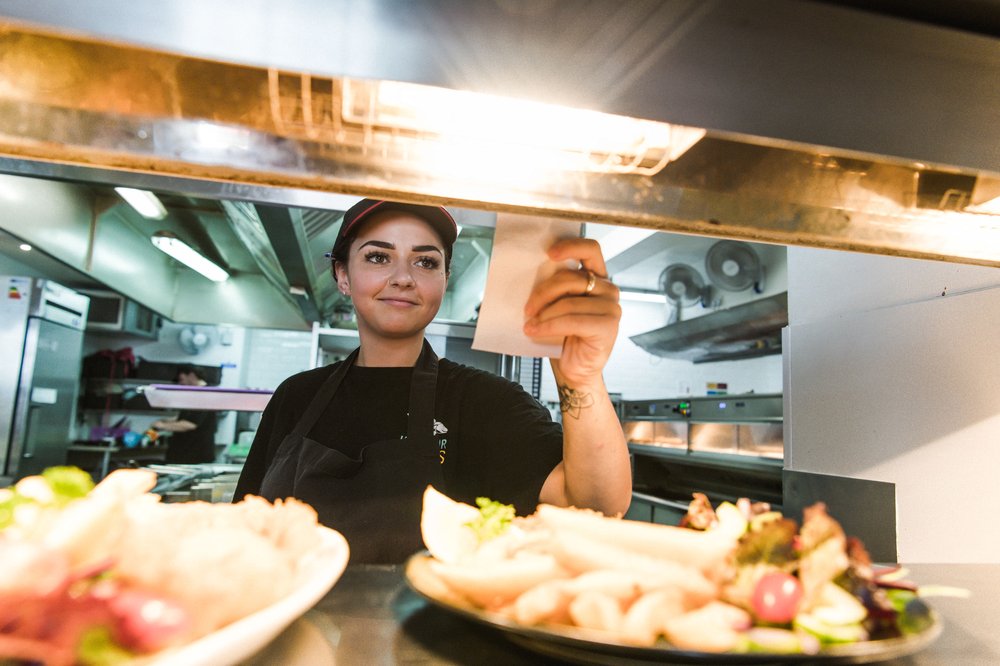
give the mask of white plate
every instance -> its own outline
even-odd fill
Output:
[[[295,589],[287,596],[273,604],[185,646],[163,652],[138,662],[144,666],[227,666],[248,658],[266,646],[294,621],[311,608],[330,590],[343,573],[349,558],[348,544],[339,532],[320,526],[319,530],[321,541],[317,549],[304,557]]]

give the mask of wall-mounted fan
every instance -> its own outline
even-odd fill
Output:
[[[721,289],[729,291],[742,291],[752,287],[756,293],[763,293],[763,267],[757,254],[748,243],[738,241],[724,240],[712,245],[706,254],[705,263],[706,272],[712,284]]]
[[[659,280],[659,286],[672,308],[667,323],[674,323],[681,320],[681,309],[700,303],[704,306],[709,297],[708,290],[700,273],[693,267],[687,264],[677,263],[667,266],[661,273]]]
[[[190,355],[198,355],[208,347],[215,341],[216,333],[215,329],[211,327],[199,326],[186,326],[179,331],[178,336],[178,345],[184,352]]]

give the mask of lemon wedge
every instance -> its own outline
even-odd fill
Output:
[[[478,549],[478,540],[474,532],[467,524],[479,517],[480,511],[475,507],[452,499],[428,485],[424,492],[421,520],[421,532],[424,544],[432,556],[439,561],[450,564],[456,563]]]

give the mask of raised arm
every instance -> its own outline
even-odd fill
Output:
[[[525,334],[534,337],[565,336],[561,358],[550,360],[558,390],[563,424],[563,460],[546,479],[540,494],[539,501],[562,506],[588,507],[612,515],[625,512],[630,504],[632,482],[628,450],[621,424],[611,402],[602,374],[616,339],[621,313],[618,288],[608,280],[606,267],[600,247],[594,240],[580,238],[558,241],[548,252],[553,261],[578,260],[582,267],[578,270],[561,270],[535,287],[525,308]]]

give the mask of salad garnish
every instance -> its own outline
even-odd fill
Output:
[[[502,534],[509,528],[515,517],[515,510],[513,505],[503,504],[485,497],[479,497],[475,500],[479,510],[479,516],[465,524],[475,533],[479,542],[483,542],[494,538]]]

